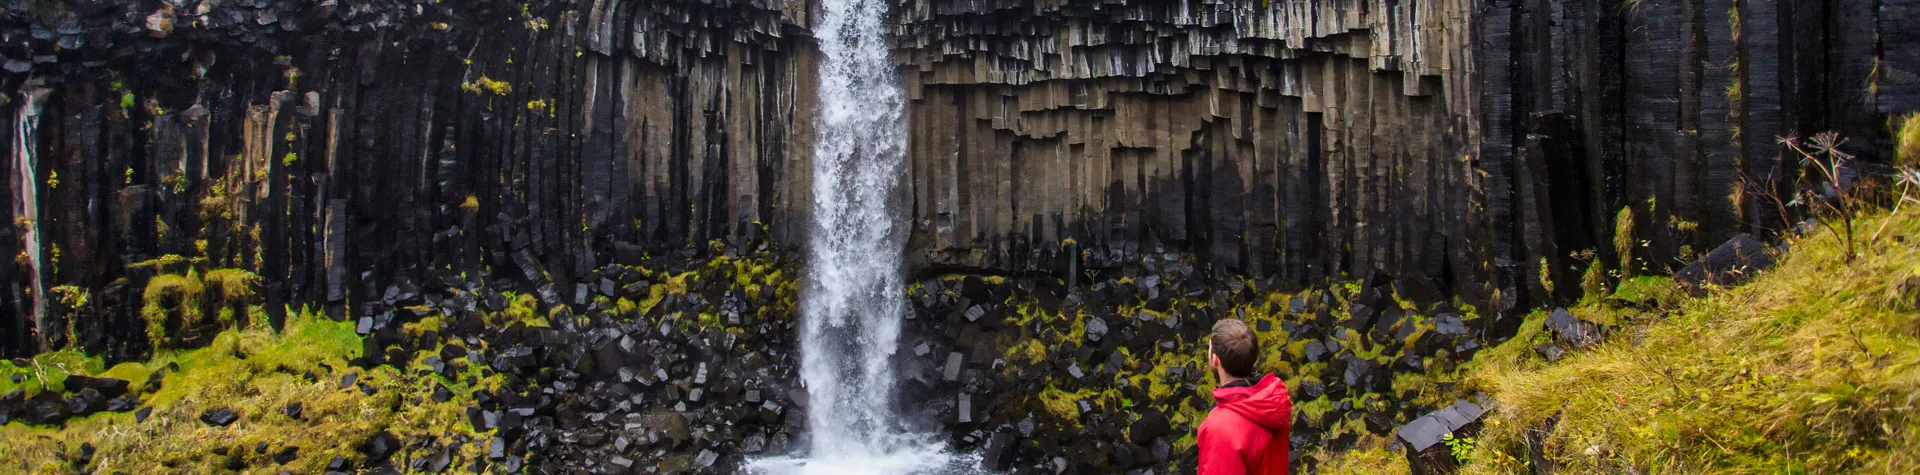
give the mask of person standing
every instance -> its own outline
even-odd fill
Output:
[[[1197,429],[1198,475],[1287,474],[1289,469],[1289,440],[1292,409],[1285,382],[1274,374],[1252,374],[1258,354],[1256,336],[1242,320],[1225,318],[1214,325],[1209,341],[1209,365],[1220,383],[1212,392],[1217,403]]]

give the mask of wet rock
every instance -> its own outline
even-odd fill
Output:
[[[1759,272],[1771,268],[1775,263],[1772,253],[1762,241],[1749,234],[1741,233],[1715,248],[1705,256],[1684,268],[1673,276],[1675,282],[1696,296],[1704,295],[1707,285],[1726,286],[1738,285],[1746,282]]]
[[[959,352],[951,352],[948,356],[943,371],[943,379],[948,382],[953,382],[958,380],[964,361],[965,355]]]
[[[1014,462],[1014,449],[1017,441],[1012,433],[1008,431],[1002,430],[993,433],[986,446],[982,455],[982,467],[989,470],[1002,471],[1010,470]]]

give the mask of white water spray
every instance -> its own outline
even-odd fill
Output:
[[[810,453],[803,458],[764,459],[750,464],[755,471],[776,473],[875,474],[946,472],[957,462],[941,445],[906,432],[894,408],[894,376],[890,362],[907,308],[901,269],[905,230],[891,205],[901,179],[906,141],[903,96],[883,32],[887,0],[825,0],[815,32],[822,55],[819,70],[819,108],[813,164],[813,226],[809,249],[809,266],[802,304],[802,376],[809,398]]]

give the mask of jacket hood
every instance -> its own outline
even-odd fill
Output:
[[[1291,405],[1285,382],[1274,374],[1259,376],[1257,383],[1251,386],[1235,387],[1216,387],[1213,392],[1218,408],[1229,410],[1239,414],[1248,420],[1269,430],[1275,431],[1287,428],[1291,420]]]

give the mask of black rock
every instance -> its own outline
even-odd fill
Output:
[[[442,385],[437,384],[432,394],[432,399],[436,402],[447,402],[452,398],[452,394],[449,389]]]
[[[283,413],[289,418],[297,420],[302,419],[304,406],[302,402],[292,402],[284,405]]]
[[[1002,430],[995,432],[989,440],[982,456],[982,466],[988,470],[1003,471],[1010,470],[1013,464],[1014,449],[1017,441],[1010,431]]]
[[[85,389],[92,389],[96,391],[104,398],[111,399],[128,393],[129,382],[121,379],[92,377],[77,375],[69,375],[63,383],[68,391],[77,393]]]
[[[141,402],[137,396],[127,395],[109,400],[106,405],[106,411],[120,413],[136,409]]]
[[[1318,340],[1311,340],[1305,344],[1304,355],[1306,362],[1316,362],[1321,361],[1328,353],[1327,345]]]
[[[1555,362],[1565,356],[1566,351],[1557,344],[1553,343],[1542,343],[1534,348],[1536,352],[1550,363]]]
[[[1163,438],[1153,440],[1150,446],[1150,451],[1154,461],[1158,463],[1165,463],[1172,459],[1172,446]]]
[[[70,407],[59,395],[50,391],[43,391],[27,401],[23,406],[24,414],[19,417],[30,425],[56,425],[64,423],[71,415],[69,411]]]
[[[1599,324],[1585,321],[1578,318],[1564,308],[1555,308],[1545,322],[1548,329],[1553,332],[1557,339],[1571,345],[1575,348],[1585,348],[1598,343],[1603,339],[1604,330]]]
[[[1412,472],[1417,474],[1450,473],[1458,466],[1458,461],[1452,457],[1449,446],[1441,443],[1448,434],[1463,434],[1477,431],[1479,420],[1485,411],[1479,404],[1458,399],[1454,404],[1423,416],[1397,430],[1396,437],[1407,445],[1407,455]]]
[[[398,440],[392,435],[384,430],[369,437],[361,446],[361,452],[366,455],[369,463],[374,464],[384,461],[398,450],[400,445]]]
[[[102,411],[106,409],[107,402],[100,392],[92,388],[85,388],[64,399],[72,416],[81,417]]]
[[[451,456],[450,449],[443,448],[438,451],[428,460],[427,467],[428,471],[435,473],[443,472],[451,465]]]
[[[1166,435],[1170,430],[1170,423],[1166,417],[1159,412],[1150,410],[1142,413],[1140,418],[1128,426],[1128,440],[1137,445],[1147,445],[1152,441]]]
[[[226,427],[237,421],[238,417],[236,413],[232,410],[227,408],[213,408],[203,412],[199,419],[206,425],[211,426]]]
[[[298,447],[289,446],[284,448],[272,458],[277,464],[283,464],[290,463],[298,457]]]
[[[1696,296],[1704,295],[1707,284],[1722,286],[1738,285],[1749,280],[1757,273],[1772,267],[1776,262],[1764,243],[1750,234],[1741,233],[1717,247],[1705,256],[1684,268],[1674,275],[1674,281]]]
[[[135,411],[135,417],[136,423],[140,423],[150,417],[153,410],[153,407],[142,407]]]

